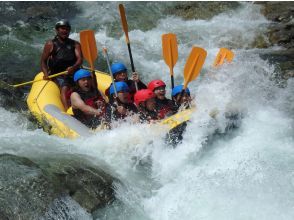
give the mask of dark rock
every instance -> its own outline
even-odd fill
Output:
[[[2,216],[6,216],[9,220],[18,219],[35,219],[44,214],[47,208],[57,195],[53,190],[53,186],[47,179],[40,168],[33,162],[25,158],[6,154],[0,156],[0,170],[1,174],[0,179],[0,212]]]
[[[288,1],[286,2],[261,2],[257,3],[263,5],[262,13],[266,16],[265,17],[274,22],[270,25],[268,35],[271,45],[279,45],[288,48],[293,48],[294,44],[293,42],[294,38],[294,2],[290,2]]]
[[[1,174],[0,179],[0,215],[1,219],[38,219],[44,216],[52,215],[52,213],[61,212],[66,216],[71,214],[72,204],[76,207],[81,207],[79,213],[85,213],[81,206],[88,212],[92,212],[99,208],[111,203],[114,199],[114,191],[112,185],[114,178],[101,169],[87,161],[85,158],[80,158],[76,156],[56,155],[47,158],[29,159],[12,155],[5,154],[0,156],[0,170]],[[61,203],[64,204],[65,209],[55,210]]]
[[[112,185],[114,178],[108,174],[100,168],[93,165],[84,158],[62,155],[62,156],[46,158],[41,158],[43,160],[38,162],[46,174],[52,181],[56,188],[60,189],[61,191],[65,191],[76,201],[84,208],[88,211],[91,212],[110,203],[114,200],[114,191]]]
[[[262,10],[262,13],[270,20],[280,22],[286,22],[290,21],[293,17],[294,7],[294,2],[286,1],[271,1],[267,2],[257,2],[257,4],[261,4],[265,6],[264,7]]]
[[[265,16],[269,20],[273,21],[268,28],[268,33],[267,35],[269,42],[268,48],[269,47],[276,45],[286,48],[283,50],[266,52],[266,54],[263,54],[262,57],[269,60],[272,63],[277,64],[277,69],[280,73],[280,79],[287,79],[290,77],[294,77],[292,73],[294,68],[294,27],[294,2],[259,2],[255,3],[263,5],[262,12]]]

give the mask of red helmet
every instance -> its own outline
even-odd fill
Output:
[[[138,105],[142,102],[145,102],[147,100],[155,97],[155,95],[151,90],[147,89],[143,89],[138,91],[137,91],[134,96],[134,101],[136,105],[136,106],[140,106]]]
[[[166,86],[166,84],[161,80],[152,80],[150,83],[149,81],[148,88],[149,89],[152,91],[154,91],[154,89],[155,89],[162,86]]]

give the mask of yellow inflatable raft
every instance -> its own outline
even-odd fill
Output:
[[[56,135],[60,137],[69,138],[75,138],[81,136],[90,136],[94,132],[76,119],[69,113],[65,112],[60,96],[60,91],[57,85],[53,81],[43,80],[37,82],[33,83],[29,94],[27,100],[28,107],[30,111],[44,129],[46,131],[50,134]],[[160,122],[162,124],[167,125],[169,129],[173,129],[182,123],[190,119],[194,109],[191,110],[189,109],[176,114]],[[95,71],[98,87],[99,90],[104,94],[106,89],[110,86],[111,82],[111,77],[107,74],[99,71]],[[43,73],[41,72],[36,75],[35,80],[39,80],[43,78]]]
[[[27,100],[28,107],[30,111],[44,129],[50,134],[56,135],[60,137],[73,138],[80,136],[87,136],[91,135],[91,131],[83,124],[66,112],[61,101],[60,95],[60,91],[58,87],[53,81],[42,80],[37,82],[33,83],[29,94]],[[96,76],[97,80],[98,88],[103,94],[110,85],[111,83],[111,77],[103,72],[95,71]],[[34,80],[38,80],[43,78],[43,73],[41,72],[36,75]]]

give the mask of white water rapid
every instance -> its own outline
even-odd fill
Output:
[[[194,114],[184,134],[183,142],[175,148],[167,146],[164,141],[165,133],[164,129],[147,125],[122,124],[117,128],[110,131],[102,131],[89,138],[81,138],[77,140],[69,140],[47,135],[41,129],[35,130],[28,129],[28,121],[18,113],[11,113],[0,106],[0,153],[8,153],[24,156],[38,156],[62,153],[84,155],[91,158],[93,162],[103,161],[111,171],[112,175],[118,177],[124,185],[117,185],[116,194],[118,201],[102,210],[97,210],[96,219],[163,220],[201,220],[246,220],[250,219],[267,220],[292,220],[294,216],[294,159],[293,124],[294,106],[293,101],[294,83],[293,79],[289,79],[285,88],[278,88],[273,77],[276,73],[275,67],[259,57],[265,50],[250,48],[257,36],[263,36],[269,23],[260,13],[260,6],[245,2],[241,7],[233,11],[220,14],[208,20],[184,20],[178,17],[167,16],[159,20],[154,28],[147,30],[134,29],[129,32],[135,66],[145,84],[156,77],[166,81],[170,92],[170,80],[169,69],[162,58],[161,35],[170,32],[177,34],[179,53],[179,58],[174,70],[176,85],[183,82],[183,70],[192,46],[198,46],[207,50],[208,55],[200,76],[188,86],[196,101],[198,110]],[[112,60],[119,60],[128,64],[130,69],[128,54],[123,33],[117,37],[109,36],[102,23],[106,20],[119,19],[118,15],[110,16],[101,16],[101,24],[96,36],[98,50],[107,45]],[[220,47],[231,47],[236,56],[231,64],[225,64],[216,70],[211,66]],[[232,112],[240,112],[241,117],[238,128],[226,131],[226,121],[225,113]],[[95,18],[90,9],[87,11],[85,6],[85,17],[90,20]],[[207,114],[216,108],[218,112],[215,121]],[[70,37],[78,39],[78,33],[73,33]],[[213,135],[217,129],[219,135]]]

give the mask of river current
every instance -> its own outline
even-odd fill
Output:
[[[170,32],[177,34],[179,58],[174,70],[176,84],[182,83],[184,66],[193,45],[206,49],[208,54],[200,76],[188,85],[198,107],[188,125],[182,142],[174,149],[164,143],[165,130],[159,127],[146,125],[121,124],[115,130],[99,132],[91,137],[71,140],[50,136],[41,129],[36,129],[22,112],[0,106],[0,154],[8,153],[28,157],[41,157],[45,155],[62,153],[82,155],[107,164],[113,175],[120,179],[124,186],[117,186],[116,193],[117,201],[103,209],[95,211],[94,219],[170,220],[186,219],[224,220],[233,219],[243,220],[253,219],[266,220],[275,219],[292,220],[294,216],[294,159],[293,124],[294,106],[293,102],[294,82],[291,78],[281,87],[278,80],[278,70],[275,65],[260,57],[267,50],[279,50],[279,47],[260,49],[254,47],[254,43],[258,37],[265,37],[266,29],[270,23],[260,12],[261,6],[250,3],[242,3],[237,7],[204,20],[199,19],[187,20],[171,15],[165,15],[162,11],[172,3],[158,2],[140,4],[135,2],[126,2],[125,6],[129,25],[129,34],[135,66],[143,82],[158,78],[167,82],[167,90],[170,91],[170,80],[169,69],[162,57],[161,35]],[[130,67],[128,53],[124,34],[121,29],[117,2],[74,2],[82,12],[72,18],[72,38],[78,40],[80,30],[88,28],[94,29],[99,55],[95,68],[107,71],[106,64],[101,48],[106,45],[112,61],[123,61]],[[28,63],[28,58],[40,56],[45,39],[40,37],[53,37],[54,31],[50,29],[38,38],[34,36],[20,37],[11,31],[11,26],[2,24],[1,41],[10,45],[11,55],[22,56],[27,75],[11,72],[9,74],[20,81],[30,81],[37,72],[39,60]],[[211,66],[220,47],[230,47],[235,54],[233,62],[216,69]],[[238,112],[240,116],[236,128],[227,130],[227,115],[232,112]],[[82,209],[73,209],[73,217],[78,211],[84,220],[93,218]],[[215,110],[219,111],[214,121],[207,113]],[[2,6],[1,11],[16,10],[13,6]],[[6,65],[23,65],[17,64],[8,59]],[[7,76],[7,72],[0,70],[2,75]],[[27,25],[19,18],[20,25]],[[28,51],[21,52],[27,45]],[[6,99],[3,94],[0,99]]]

